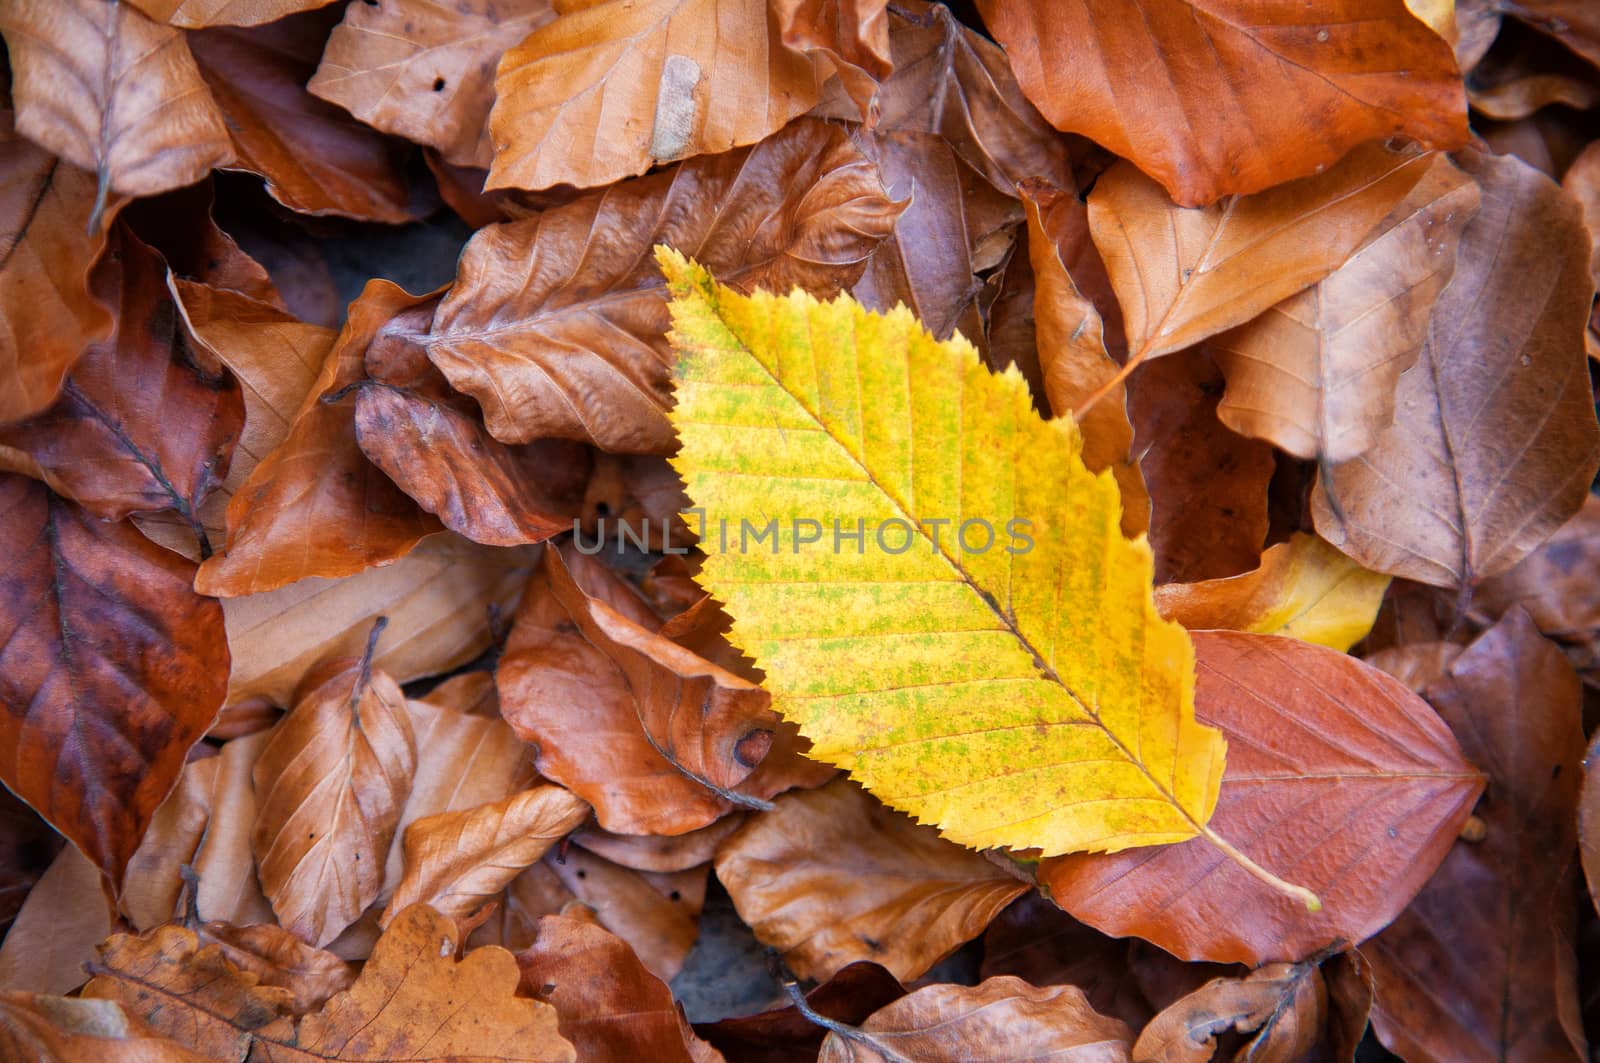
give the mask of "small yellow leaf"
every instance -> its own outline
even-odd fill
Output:
[[[1365,569],[1316,536],[1297,533],[1288,542],[1275,545],[1263,553],[1258,569],[1232,577],[1185,584],[1168,584],[1156,587],[1155,596],[1160,614],[1191,629],[1225,629],[1290,636],[1345,652],[1370,631],[1390,581],[1388,576]]]
[[[1108,851],[1184,840],[1202,832],[1217,800],[1226,746],[1221,734],[1193,718],[1194,654],[1185,630],[1159,617],[1152,598],[1152,557],[1145,541],[1121,536],[1118,488],[1110,473],[1090,474],[1081,459],[1081,435],[1072,420],[1042,421],[1018,372],[989,373],[965,338],[936,342],[903,307],[881,316],[844,297],[822,304],[804,293],[740,295],[716,283],[704,269],[665,247],[657,252],[673,293],[674,345],[678,351],[675,466],[685,479],[708,558],[699,578],[733,616],[732,640],[763,668],[774,705],[813,742],[812,756],[846,769],[879,798],[969,846]]]

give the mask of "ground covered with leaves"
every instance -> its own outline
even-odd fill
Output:
[[[1600,1032],[1600,772],[1585,755],[1600,712],[1600,435],[1594,389],[1600,348],[1600,3],[1572,0],[0,0],[5,53],[0,205],[0,1059],[73,1063],[988,1061],[1581,1061]]]

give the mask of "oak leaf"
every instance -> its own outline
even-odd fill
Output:
[[[252,772],[259,806],[252,842],[262,886],[282,926],[318,947],[325,946],[354,922],[381,891],[386,857],[416,765],[415,741],[403,695],[393,679],[372,666],[373,647],[383,627],[375,624],[366,656],[329,661],[311,674],[295,707],[276,725]]]
[[[591,188],[643,173],[653,165],[705,153],[718,153],[759,142],[814,105],[831,63],[793,51],[783,43],[777,15],[760,0],[589,0],[564,6],[555,20],[537,28],[501,58],[495,79],[496,101],[489,120],[496,153],[486,187],[546,188],[564,183]]]
[[[709,556],[697,580],[723,602],[734,620],[731,638],[764,671],[776,707],[813,742],[811,756],[845,768],[871,791],[963,844],[1063,851],[1116,849],[1181,840],[1201,832],[1215,802],[1224,753],[1221,736],[1192,721],[1191,650],[1182,629],[1158,618],[1151,596],[1149,548],[1122,538],[1116,484],[1082,466],[1080,435],[1071,420],[1041,421],[1018,374],[991,375],[962,338],[936,343],[903,308],[879,317],[844,298],[825,305],[804,294],[738,296],[674,251],[659,253],[675,294],[673,342],[680,352],[675,422],[682,446],[674,461],[696,505],[734,531],[731,550],[720,532],[701,535]],[[797,518],[866,529],[859,549],[831,552],[822,529],[803,544]],[[986,520],[989,541],[964,547],[954,527],[939,541],[917,521]],[[771,522],[772,554],[738,551],[738,539],[755,515]],[[1019,472],[1013,456],[1024,450],[1031,461]],[[1033,548],[1017,546],[1020,527]]]
[[[1190,207],[1322,172],[1363,142],[1400,135],[1432,147],[1453,150],[1467,141],[1466,105],[1450,45],[1409,12],[1403,0],[1327,0],[1310,9],[1258,8],[1243,0],[1183,0],[1171,3],[1119,0],[978,0],[987,23],[1005,49],[1029,97],[1059,129],[1085,134],[1162,182],[1176,201]]]
[[[1028,889],[1027,883],[980,856],[939,838],[936,832],[888,809],[842,778],[819,789],[782,795],[771,812],[757,814],[723,844],[716,858],[717,875],[759,940],[783,951],[786,962],[799,977],[824,980],[854,961],[871,960],[905,981],[920,976],[952,950],[977,935],[1005,906]]]
[[[415,220],[403,167],[404,144],[370,129],[336,106],[306,91],[336,9],[294,15],[268,24],[245,28],[223,26],[193,32],[189,38],[199,69],[228,122],[228,129],[237,152],[237,168],[263,176],[270,195],[290,210],[396,224]]]
[[[413,903],[425,903],[446,916],[465,917],[478,909],[590,815],[588,803],[558,786],[540,786],[495,802],[460,811],[443,812],[417,820],[405,830],[404,871],[385,910],[382,926]]]
[[[996,976],[975,986],[931,985],[919,989],[873,1013],[858,1029],[835,1029],[823,1043],[818,1063],[895,1063],[904,1059],[925,1063],[961,1063],[977,1059],[1058,1059],[1088,1063],[1119,1063],[1130,1059],[1128,1048],[1132,1033],[1120,1020],[1100,1015],[1090,1006],[1082,991],[1074,986],[1035,987],[1013,976]]]
[[[1075,916],[1113,936],[1137,935],[1184,959],[1252,963],[1302,959],[1338,942],[1360,943],[1395,917],[1443,859],[1484,783],[1464,758],[1450,731],[1426,704],[1389,676],[1331,649],[1278,636],[1216,631],[1193,634],[1199,662],[1195,714],[1229,737],[1231,749],[1213,824],[1216,832],[1269,872],[1313,890],[1325,905],[1318,913],[1270,888],[1204,837],[1171,846],[1107,855],[1082,854],[1044,861],[1037,874],[1052,900]]]
[[[48,1060],[52,1063],[205,1063],[207,1058],[150,1032],[147,1027],[133,1019],[114,1001],[63,997],[21,992],[0,993],[0,1053],[9,1058]]]
[[[1214,340],[1209,350],[1229,381],[1217,414],[1234,431],[1270,442],[1299,457],[1335,464],[1367,451],[1394,419],[1394,390],[1402,372],[1414,364],[1426,335],[1433,305],[1452,277],[1459,234],[1477,210],[1478,187],[1443,156],[1436,156],[1421,180],[1340,267],[1319,282]]]
[[[152,21],[132,5],[91,0],[16,0],[0,9],[0,33],[5,36],[12,69],[17,131],[98,178],[98,198],[90,220],[97,225],[110,191],[133,196],[150,196],[196,182],[214,167],[233,161],[233,150],[222,114],[203,81],[183,32]]]
[[[1260,567],[1237,576],[1186,584],[1170,583],[1155,587],[1155,601],[1162,615],[1191,629],[1223,629],[1285,635],[1345,651],[1366,635],[1374,623],[1390,578],[1365,570],[1313,534],[1295,533],[1288,542],[1276,544],[1262,553]]]
[[[114,199],[103,212],[107,225],[89,226],[96,207],[95,178],[27,141],[13,129],[10,107],[0,110],[0,297],[0,424],[37,414],[53,403],[70,368],[92,343],[106,339],[114,329],[111,313],[91,294],[90,273],[106,246],[110,218],[120,204]]]
[[[206,592],[231,597],[272,590],[310,576],[337,577],[396,560],[439,526],[364,456],[359,447],[350,405],[321,401],[364,378],[366,350],[376,341],[409,343],[415,326],[404,313],[427,302],[387,282],[374,279],[350,309],[349,318],[279,445],[257,465],[228,504],[226,550],[201,565],[195,585]]]
[[[1437,301],[1417,366],[1402,377],[1394,399],[1401,415],[1369,451],[1321,476],[1312,506],[1318,532],[1365,567],[1440,587],[1461,588],[1503,572],[1536,548],[1582,505],[1600,462],[1600,425],[1596,422],[1582,337],[1594,292],[1578,206],[1546,178],[1516,159],[1469,154],[1460,163],[1481,187],[1482,205],[1461,236],[1454,279]]]
[[[229,663],[219,604],[192,592],[194,565],[151,543],[125,522],[104,523],[32,480],[0,473],[0,604],[0,647],[4,647],[0,683],[0,777],[98,865],[118,892],[127,864],[158,807],[176,783],[189,750],[207,730],[221,706]]]
[[[487,169],[494,161],[487,120],[495,97],[494,76],[501,54],[556,15],[550,0],[469,0],[467,4],[430,0],[393,0],[377,5],[347,6],[342,20],[329,37],[316,73],[306,87],[313,95],[337,104],[372,127],[437,149],[451,164]]]
[[[1412,1061],[1483,1058],[1582,1059],[1585,1055],[1576,984],[1576,880],[1577,817],[1582,771],[1581,685],[1561,652],[1542,638],[1525,612],[1515,608],[1464,651],[1424,693],[1461,739],[1464,749],[1489,772],[1490,788],[1475,813],[1487,830],[1478,843],[1458,841],[1410,907],[1361,951],[1373,968],[1377,995],[1372,1022],[1380,1040]]]
[[[609,585],[603,591],[578,585],[560,551],[547,550],[542,568],[526,591],[496,676],[504,716],[521,737],[536,746],[539,771],[594,805],[597,821],[608,829],[634,833],[679,834],[705,826],[736,807],[763,807],[763,801],[742,786],[771,747],[775,722],[764,691],[652,631],[643,603],[627,605],[628,590],[613,575],[583,566]],[[600,593],[627,607],[625,613],[607,602]]]
[[[666,453],[674,440],[668,418],[671,351],[663,336],[669,322],[666,289],[647,252],[658,241],[690,249],[739,286],[802,287],[827,296],[855,282],[904,207],[886,195],[876,170],[839,129],[815,120],[792,125],[753,148],[690,161],[670,171],[618,184],[522,221],[487,227],[470,240],[460,260],[457,284],[439,306],[426,342],[429,356],[457,389],[478,400],[491,434],[512,444],[550,436],[590,441],[609,451]]]

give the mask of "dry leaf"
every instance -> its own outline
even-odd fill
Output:
[[[1581,684],[1560,652],[1541,638],[1527,614],[1514,609],[1455,660],[1424,693],[1459,735],[1465,751],[1489,772],[1489,791],[1475,812],[1487,830],[1479,843],[1457,842],[1416,900],[1389,928],[1361,949],[1373,969],[1377,994],[1372,1023],[1382,1042],[1417,1063],[1482,1058],[1558,1060],[1587,1058],[1577,1020],[1575,933],[1576,820],[1582,771]]]
[[[1330,463],[1346,461],[1369,449],[1394,418],[1394,390],[1402,372],[1413,365],[1424,341],[1434,303],[1451,279],[1460,233],[1477,210],[1478,187],[1443,156],[1436,156],[1423,178],[1340,267],[1308,289],[1286,299],[1252,321],[1218,337],[1209,348],[1229,383],[1218,409],[1218,417],[1237,432],[1272,442],[1289,453]]]
[[[153,195],[196,182],[213,167],[233,161],[233,151],[223,117],[201,78],[183,32],[151,21],[132,5],[102,0],[12,0],[0,9],[0,31],[6,39],[13,75],[17,131],[71,163],[98,176],[99,194],[91,220],[99,218],[110,191],[139,197]]]
[[[47,1060],[56,1063],[206,1063],[205,1059],[168,1040],[152,1035],[144,1025],[131,1019],[114,1001],[78,999],[23,993],[0,993],[0,1053],[14,1059]]]
[[[417,820],[406,829],[404,844],[404,872],[391,896],[380,924],[386,926],[395,914],[415,903],[425,903],[444,915],[459,918],[476,911],[590,815],[589,804],[558,786],[540,786],[498,801],[462,811],[443,812]]]
[[[311,95],[305,87],[317,67],[319,55],[336,9],[328,8],[249,28],[224,27],[195,31],[189,38],[202,75],[225,115],[238,157],[237,167],[264,177],[269,194],[292,211],[398,224],[415,219],[403,170],[403,145],[367,128],[336,106]]]
[[[1360,143],[1400,135],[1436,148],[1459,148],[1467,137],[1465,100],[1450,46],[1408,11],[1403,0],[1326,0],[1307,11],[1254,7],[1245,0],[1197,0],[1156,4],[1135,0],[977,0],[987,24],[1004,47],[1028,96],[1059,129],[1085,134],[1155,177],[1183,205],[1202,205],[1229,194],[1250,193],[1331,167]]]
[[[1273,963],[1259,968],[1242,979],[1216,979],[1163,1010],[1144,1028],[1133,1048],[1133,1059],[1155,1063],[1210,1063],[1219,1038],[1233,1031],[1253,1036],[1238,1057],[1262,1063],[1294,1063],[1311,1058],[1321,1038],[1328,1006],[1326,987],[1316,964]]]
[[[15,917],[37,881],[46,871],[62,848],[64,841],[32,808],[9,791],[0,787],[0,928],[7,927]],[[729,830],[738,824],[730,821]]]
[[[1562,178],[1562,188],[1579,203],[1584,224],[1590,236],[1592,247],[1590,266],[1591,279],[1600,286],[1600,145],[1591,144],[1573,161]]]
[[[178,900],[185,886],[179,868],[192,863],[213,812],[213,795],[221,757],[208,756],[186,763],[177,785],[158,809],[128,866],[120,908],[134,928],[143,931],[179,917]]]
[[[105,247],[109,220],[120,204],[116,199],[105,208],[106,225],[92,228],[88,223],[96,208],[95,178],[27,142],[13,128],[10,108],[0,109],[0,248],[0,385],[0,423],[23,419],[52,405],[70,368],[91,344],[109,337],[114,326],[110,313],[90,293],[90,272]]]
[[[678,974],[698,937],[699,919],[705,900],[708,867],[704,865],[681,872],[666,873],[636,872],[577,848],[547,854],[543,862],[518,879],[514,886],[531,877],[544,878],[540,891],[551,904],[552,911],[537,914],[553,914],[562,910],[567,902],[573,899],[595,910],[598,923],[628,943],[645,967],[660,980],[669,981]]]
[[[474,237],[462,254],[456,286],[439,307],[426,343],[429,356],[457,389],[479,400],[490,433],[508,443],[554,436],[589,441],[611,451],[666,453],[675,444],[667,417],[671,356],[664,335],[669,320],[665,284],[648,251],[659,242],[690,249],[742,288],[764,285],[785,291],[793,284],[828,296],[858,280],[869,254],[890,231],[903,206],[888,199],[875,168],[838,128],[810,120],[793,125],[755,148],[699,160],[578,199],[527,220],[489,227]]]
[[[549,0],[470,0],[466,4],[439,0],[388,0],[384,3],[347,6],[343,20],[330,36],[317,71],[307,87],[312,94],[339,105],[372,127],[435,148],[452,164],[488,168],[494,159],[487,123],[495,95],[494,72],[502,54],[556,15]]]
[[[1402,378],[1396,394],[1397,420],[1370,451],[1323,476],[1312,505],[1318,532],[1365,567],[1442,587],[1462,587],[1503,572],[1532,551],[1580,508],[1600,463],[1600,428],[1595,419],[1583,339],[1593,291],[1578,207],[1546,178],[1514,159],[1471,154],[1461,160],[1482,190],[1482,206],[1461,237],[1454,280],[1437,301],[1417,367]]]
[[[829,61],[845,91],[858,106],[862,115],[870,124],[876,121],[878,109],[875,99],[880,82],[893,71],[886,0],[775,0],[772,6],[777,17],[781,39],[786,46],[796,51],[818,53]]]
[[[702,827],[736,807],[762,807],[762,801],[742,785],[772,745],[775,722],[766,692],[651,631],[575,583],[559,551],[547,550],[543,569],[528,586],[497,674],[503,714],[519,735],[536,747],[539,772],[593,804],[600,825],[620,832],[680,834]]]
[[[365,657],[331,660],[311,674],[295,707],[276,726],[253,771],[259,808],[252,842],[262,885],[282,926],[321,948],[347,928],[380,893],[387,854],[418,760],[404,696],[392,678],[373,668],[372,653],[383,625],[375,625]]]
[[[502,57],[495,79],[497,98],[489,121],[495,149],[487,187],[545,188],[564,183],[591,188],[643,173],[655,164],[707,153],[718,153],[763,140],[816,103],[829,63],[789,49],[782,41],[777,16],[763,0],[590,0],[566,5],[555,20],[536,29]]]
[[[1534,552],[1501,575],[1485,581],[1473,594],[1473,608],[1496,620],[1514,608],[1525,609],[1543,634],[1566,647],[1586,647],[1600,639],[1600,598],[1593,593],[1596,575],[1600,568],[1600,496],[1588,494],[1581,509]]]
[[[214,25],[254,25],[279,19],[303,11],[314,9],[328,4],[332,0],[127,0],[151,18],[188,29],[199,29]]]
[[[721,818],[706,827],[677,836],[616,834],[592,824],[582,826],[570,837],[574,843],[610,861],[636,870],[662,872],[684,871],[709,863],[722,842],[743,823],[743,815],[733,814]]]
[[[1212,829],[1262,867],[1317,893],[1323,908],[1317,913],[1259,881],[1206,839],[1109,855],[1080,854],[1046,861],[1037,871],[1053,902],[1113,937],[1135,934],[1184,959],[1251,963],[1304,958],[1337,942],[1360,943],[1394,918],[1442,860],[1483,786],[1483,778],[1466,762],[1448,728],[1419,698],[1379,671],[1329,649],[1281,637],[1227,632],[1195,633],[1198,662],[1196,715],[1228,736],[1230,753]]]
[[[427,302],[387,282],[374,279],[350,308],[350,317],[280,444],[258,464],[228,504],[226,550],[200,566],[196,587],[229,598],[273,590],[309,576],[339,577],[399,558],[439,525],[367,460],[358,446],[351,404],[321,401],[363,378],[365,354],[373,343],[411,343],[411,323],[404,312]]]
[[[852,783],[840,779],[820,789],[779,796],[772,811],[755,815],[721,847],[716,862],[717,875],[760,940],[783,951],[785,960],[800,978],[825,979],[853,961],[871,959],[904,980],[920,976],[952,950],[978,934],[1006,905],[1027,890],[1027,885],[978,854],[941,839],[937,832],[885,807]]]
[[[0,473],[0,560],[0,600],[4,605],[0,644],[5,650],[0,678],[0,777],[96,863],[120,893],[124,871],[153,814],[179,778],[187,752],[210,726],[222,704],[229,661],[219,604],[191,592],[194,565],[149,542],[127,523],[103,523],[35,481]]]
[[[105,895],[103,874],[71,844],[61,850],[24,902],[0,947],[0,989],[61,994],[73,992],[90,977],[86,965],[94,959],[96,946],[113,931],[113,911]]]
[[[200,918],[240,926],[269,923],[275,918],[270,905],[259,886],[251,840],[259,807],[252,777],[256,762],[271,737],[271,731],[262,731],[227,742],[219,755],[211,803],[211,814],[192,863],[198,883],[195,893],[195,910]]]
[[[925,986],[875,1012],[855,1031],[833,1030],[823,1044],[818,1063],[889,1063],[909,1059],[925,1063],[965,1063],[975,1060],[1059,1059],[1071,1063],[1125,1063],[1132,1034],[1124,1023],[1094,1012],[1081,990],[1072,986],[1038,988],[1011,976],[997,976],[976,986],[938,985]]]
[[[1191,629],[1223,629],[1285,635],[1345,651],[1370,631],[1390,581],[1388,577],[1365,570],[1314,535],[1295,533],[1288,542],[1276,544],[1262,553],[1260,567],[1237,576],[1188,584],[1171,583],[1155,587],[1155,601],[1162,615]]]
[[[723,1053],[728,1063],[815,1063],[827,1031],[806,1018],[793,1005],[697,1026],[697,1031]],[[808,1005],[815,1013],[834,1021],[858,1025],[880,1008],[904,996],[906,989],[882,967],[868,962],[852,963],[804,995]]]

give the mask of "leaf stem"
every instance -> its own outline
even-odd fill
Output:
[[[769,969],[781,986],[798,1013],[809,1022],[849,1042],[860,1044],[874,1052],[886,1063],[913,1063],[861,1028],[824,1016],[811,1007],[804,994],[776,951],[769,948],[767,952]]]
[[[1309,912],[1319,912],[1322,908],[1321,900],[1314,893],[1301,886],[1286,881],[1264,868],[1215,832],[1211,827],[1202,825],[1200,829],[1203,836],[1225,854],[1262,883],[1276,891],[1303,903]]]

